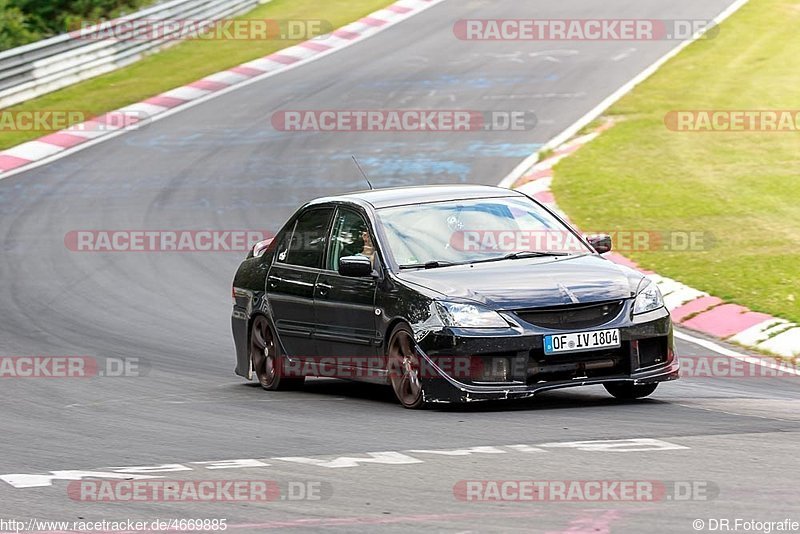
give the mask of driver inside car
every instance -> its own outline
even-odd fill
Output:
[[[368,257],[374,268],[375,262],[375,249],[370,235],[365,223],[361,221],[352,227],[349,232],[351,237],[348,244],[343,247],[342,256],[350,256],[359,255]]]

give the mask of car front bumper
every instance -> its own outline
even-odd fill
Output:
[[[615,382],[626,382],[638,385],[678,379],[679,363],[674,350],[672,325],[668,310],[662,308],[639,316],[631,316],[628,309],[612,323],[580,331],[619,329],[622,346],[616,349],[544,355],[544,335],[560,333],[535,327],[518,321],[506,331],[445,328],[438,332],[427,333],[418,343],[423,369],[421,379],[426,403],[455,403],[491,400],[528,398],[547,390]],[[500,367],[499,374],[491,370]]]

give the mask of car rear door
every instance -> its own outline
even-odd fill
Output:
[[[334,211],[333,207],[312,207],[307,209],[298,216],[292,229],[287,232],[279,244],[276,253],[276,257],[267,278],[267,297],[280,341],[288,355],[302,359],[316,354],[316,347],[314,338],[315,330],[314,292],[324,259],[329,228]]]

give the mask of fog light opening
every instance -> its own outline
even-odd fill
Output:
[[[508,358],[504,357],[472,357],[471,376],[474,381],[481,382],[508,382],[510,379],[510,362]]]

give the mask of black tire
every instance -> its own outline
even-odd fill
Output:
[[[251,363],[257,379],[262,388],[273,391],[295,389],[302,387],[305,377],[293,377],[289,378],[284,376],[284,360],[280,352],[279,346],[276,342],[268,319],[262,315],[257,315],[251,326],[249,347]]]
[[[621,400],[631,400],[643,398],[648,396],[656,390],[658,383],[639,385],[635,385],[629,382],[620,382],[616,383],[612,383],[604,384],[605,389],[614,397]]]
[[[386,347],[387,368],[389,375],[389,380],[396,397],[404,408],[417,409],[425,407],[423,386],[420,379],[420,371],[421,367],[418,353],[416,351],[416,344],[412,331],[408,326],[401,324],[395,328],[390,337]]]

